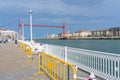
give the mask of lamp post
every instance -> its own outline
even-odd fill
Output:
[[[24,42],[24,24],[22,24],[22,39]]]
[[[29,11],[30,17],[30,41],[32,41],[32,10]]]

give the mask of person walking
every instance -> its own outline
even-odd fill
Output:
[[[44,52],[43,44],[40,44],[37,51],[38,53],[43,52]]]

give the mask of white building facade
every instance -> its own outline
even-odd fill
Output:
[[[1,35],[3,38],[7,38],[12,39],[10,40],[16,39],[17,35],[17,32],[10,30],[3,30],[1,31]]]
[[[80,31],[75,31],[77,32],[73,33],[73,37],[80,38],[85,38],[89,36],[90,34],[91,36],[91,32],[86,30],[78,30]]]

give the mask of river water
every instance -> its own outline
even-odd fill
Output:
[[[99,51],[103,52],[107,52],[116,54],[120,54],[120,40],[35,40],[35,42],[43,43],[52,44],[66,46],[77,48],[85,49]]]

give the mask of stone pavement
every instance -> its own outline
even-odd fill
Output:
[[[41,74],[36,76],[33,76],[36,71],[37,73],[37,64],[35,63],[30,63],[29,60],[22,50],[18,47],[19,46],[13,43],[14,42],[10,43],[11,42],[4,44],[0,44],[0,80],[50,80],[45,74]]]

